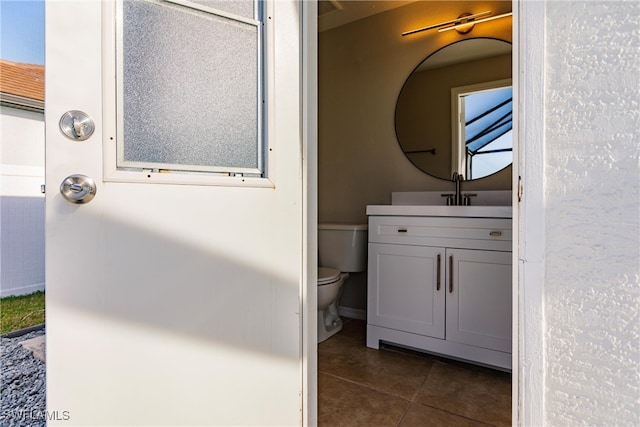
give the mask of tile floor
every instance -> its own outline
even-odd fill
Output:
[[[511,426],[511,374],[503,372],[427,355],[412,353],[391,348],[376,350],[366,347],[366,321],[343,318],[345,325],[342,331],[320,344],[318,348],[318,380],[319,384],[318,423],[320,427],[359,426],[383,427],[388,426],[408,427],[413,426]]]

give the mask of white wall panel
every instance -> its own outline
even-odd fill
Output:
[[[640,194],[638,113],[640,56],[638,22],[640,3],[619,1],[577,2],[547,1],[546,6],[546,79],[545,92],[546,132],[544,178],[546,184],[545,231],[545,272],[546,421],[547,425],[639,425],[640,421],[638,406],[640,323],[638,319],[639,286],[638,267],[640,256]]]

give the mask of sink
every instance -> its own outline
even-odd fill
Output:
[[[412,205],[431,206],[446,205],[446,198],[441,194],[453,194],[455,191],[424,191],[420,192],[392,192],[392,205],[401,205],[405,206]],[[512,202],[512,194],[511,190],[492,190],[488,191],[462,191],[462,194],[477,194],[470,199],[472,206],[511,206]]]
[[[366,215],[399,216],[428,216],[451,217],[501,218],[512,218],[512,206],[457,206],[435,205],[367,205]]]
[[[476,194],[471,199],[472,206],[446,206],[446,198],[441,194],[449,194],[453,192],[445,191],[401,192],[392,192],[392,205],[368,205],[366,211],[367,215],[404,216],[429,216],[452,217],[507,218],[512,218],[512,192],[508,190],[493,190],[491,191],[462,191],[462,194]]]

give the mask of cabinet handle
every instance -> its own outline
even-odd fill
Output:
[[[502,236],[502,231],[492,231],[489,233],[491,237],[498,237]]]
[[[453,291],[453,258],[452,254],[449,258],[449,292],[452,293]]]
[[[400,228],[396,231],[399,233],[406,233],[407,231],[407,229],[405,228]]]
[[[441,256],[439,253],[437,256],[437,276],[436,283],[437,285],[436,290],[439,291],[441,286]]]

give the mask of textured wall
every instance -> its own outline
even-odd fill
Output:
[[[545,422],[549,425],[640,425],[639,406],[639,281],[638,277],[640,220],[639,177],[639,86],[640,52],[639,28],[640,2],[580,2],[548,1],[547,6],[545,174],[546,188],[546,278],[545,282],[546,362]]]

